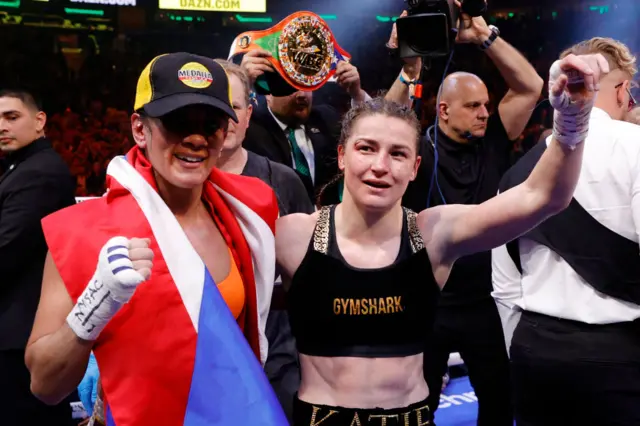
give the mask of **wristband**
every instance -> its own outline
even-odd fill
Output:
[[[490,25],[489,26],[490,31],[491,29],[491,33],[488,39],[486,40],[479,46],[480,50],[487,50],[499,36],[500,35],[500,31],[499,30],[496,26]]]
[[[415,85],[417,82],[417,80],[412,80],[402,71],[399,76],[398,79],[399,77],[400,82],[407,86]]]

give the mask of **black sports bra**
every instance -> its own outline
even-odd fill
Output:
[[[400,250],[397,260],[387,267],[374,269],[361,269],[352,267],[346,263],[337,246],[335,235],[334,217],[335,205],[321,208],[309,249],[300,266],[294,275],[288,295],[288,308],[291,327],[300,353],[315,356],[338,357],[344,356],[361,357],[400,357],[418,354],[424,351],[425,339],[433,325],[435,311],[440,291],[431,271],[431,265],[421,236],[416,224],[416,214],[408,209],[404,210],[404,223]]]

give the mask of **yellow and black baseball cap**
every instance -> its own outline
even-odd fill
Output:
[[[237,117],[231,104],[231,90],[228,77],[222,66],[212,59],[184,52],[160,55],[153,59],[142,72],[138,82],[134,107],[134,111],[142,111],[150,117],[160,117],[185,106],[194,105],[205,105],[218,109],[237,122]]]

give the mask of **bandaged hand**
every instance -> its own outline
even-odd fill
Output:
[[[562,59],[557,61],[551,66],[549,81],[549,100],[554,110],[554,119],[553,134],[555,139],[566,146],[573,148],[587,138],[590,116],[599,87],[600,79],[609,72],[609,64],[601,54],[585,55],[578,56],[571,54]]]
[[[149,247],[149,239],[128,239],[124,237],[114,237],[107,242],[100,251],[97,268],[92,278],[71,312],[67,318],[67,323],[77,336],[85,340],[91,341],[96,340],[103,329],[124,304],[128,302],[139,285],[150,277],[152,266],[153,252]]]

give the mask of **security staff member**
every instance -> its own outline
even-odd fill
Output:
[[[70,404],[66,401],[57,406],[49,407],[35,398],[30,391],[30,377],[24,361],[26,344],[33,324],[39,300],[45,256],[47,250],[40,222],[47,215],[74,203],[75,182],[63,160],[53,149],[44,132],[47,117],[31,93],[19,90],[0,90],[0,149],[7,157],[8,168],[0,178],[0,406],[0,423],[8,426],[45,424],[55,426],[73,424]]]
[[[560,56],[602,53],[609,64],[610,72],[600,80],[600,89],[595,101],[595,107],[582,126],[588,131],[580,177],[570,207],[513,242],[494,250],[493,262],[495,295],[504,306],[511,305],[513,309],[505,311],[505,324],[512,327],[518,311],[522,312],[511,341],[511,359],[517,426],[628,426],[640,424],[640,261],[639,256],[640,213],[640,126],[622,121],[635,103],[629,89],[637,70],[635,58],[623,43],[608,38],[593,38],[570,48]],[[548,146],[543,142],[535,147],[504,176],[499,191],[506,191],[525,179]]]
[[[524,130],[541,92],[543,81],[532,66],[519,52],[500,37],[497,27],[488,26],[482,17],[471,18],[462,13],[463,24],[457,35],[457,43],[474,43],[490,57],[507,83],[509,90],[498,106],[498,115],[490,117],[488,110],[489,96],[487,88],[480,78],[470,73],[453,73],[445,79],[439,91],[439,101],[437,105],[438,125],[428,129],[421,147],[422,162],[416,180],[409,186],[402,204],[418,212],[426,207],[444,204],[477,204],[487,200],[496,194],[501,176],[509,167],[513,142]],[[487,251],[459,259],[454,266],[441,297],[433,333],[427,340],[425,354],[425,370],[430,391],[429,404],[433,413],[437,409],[448,358],[451,352],[460,352],[469,372],[469,377],[479,401],[478,425],[512,426],[513,420],[510,393],[509,364],[500,321],[496,306],[491,297],[491,253]],[[386,96],[398,102],[409,103],[409,88],[402,74]],[[414,63],[404,65],[415,73]],[[436,149],[438,154],[437,167],[435,159]]]

